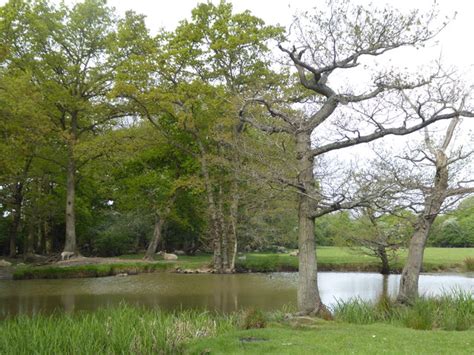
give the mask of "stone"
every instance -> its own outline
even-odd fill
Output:
[[[5,260],[0,260],[0,267],[8,267],[12,265],[13,264]]]

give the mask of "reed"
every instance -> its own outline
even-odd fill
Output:
[[[119,307],[99,310],[93,313],[39,315],[31,317],[19,316],[0,322],[0,354],[48,354],[52,353],[63,354],[118,354],[179,353],[188,341],[202,337],[213,337],[235,328],[238,324],[237,315],[222,315],[208,312],[196,311],[165,312],[123,305]]]
[[[387,298],[383,298],[375,304],[370,302],[359,299],[353,299],[349,301],[342,301],[338,302],[334,309],[334,313],[335,319],[351,323],[360,324],[368,324],[378,322],[388,323],[405,326],[414,329],[429,330],[433,329],[454,330],[467,330],[474,327],[474,294],[459,290],[453,290],[438,297],[422,297],[417,299],[409,306],[401,305]]]

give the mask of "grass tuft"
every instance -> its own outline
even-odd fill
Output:
[[[251,308],[242,312],[241,319],[241,328],[244,329],[258,329],[265,328],[267,324],[267,318],[265,314],[260,310]]]
[[[467,271],[472,272],[474,272],[474,257],[466,257],[464,260],[464,264]]]
[[[377,321],[377,315],[376,310],[374,306],[371,302],[365,301],[359,298],[354,298],[348,301],[340,301],[338,300],[336,305],[334,308],[334,318],[337,320],[341,320],[349,323],[360,324],[368,324],[373,323]]]

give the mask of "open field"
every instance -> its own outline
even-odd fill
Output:
[[[207,253],[195,256],[180,256],[177,262],[163,261],[158,255],[154,262],[147,262],[142,260],[143,254],[134,255],[125,255],[118,258],[95,258],[73,259],[69,261],[43,266],[35,266],[27,265],[16,267],[13,272],[13,277],[17,279],[48,278],[91,277],[109,276],[124,273],[133,274],[145,272],[185,270],[195,270],[210,266],[213,257]],[[350,249],[337,247],[321,247],[317,249],[318,259],[318,267],[320,271],[365,271],[378,272],[380,268],[380,263],[376,258],[364,255],[359,252]],[[467,271],[465,263],[466,259],[474,257],[474,248],[427,248],[425,252],[423,271],[428,272],[451,271],[462,272]],[[236,269],[240,272],[263,272],[298,271],[298,258],[287,254],[261,253],[250,253],[245,255],[245,260],[237,260]],[[406,256],[406,250],[401,250],[396,260],[392,262],[392,268],[394,272],[400,272]]]
[[[365,255],[357,251],[348,248],[334,247],[320,247],[317,249],[318,261],[318,269],[321,271],[372,271],[376,272],[380,270],[380,262],[377,258]],[[464,261],[470,257],[474,257],[474,248],[426,248],[424,256],[423,269],[424,272],[450,271],[464,271]],[[249,270],[257,272],[288,271],[297,271],[298,265],[298,258],[283,254],[257,253],[247,254],[245,261],[238,261],[237,266],[243,271]],[[407,250],[400,250],[396,259],[391,264],[394,272],[400,272],[407,255]]]

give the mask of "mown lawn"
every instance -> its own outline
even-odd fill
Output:
[[[380,263],[378,259],[348,248],[334,247],[319,247],[317,250],[319,271],[326,271],[332,270],[341,271],[378,271],[380,267]],[[451,269],[463,272],[464,260],[469,257],[474,257],[474,248],[426,248],[424,259],[424,271],[428,272],[448,270]],[[264,272],[273,271],[292,271],[297,270],[298,262],[297,257],[293,257],[286,254],[260,253],[251,253],[246,256],[246,261],[238,261],[238,266],[243,269],[247,269]],[[400,271],[406,258],[407,250],[400,250],[397,259],[391,263],[394,271]]]
[[[452,332],[436,330],[432,331],[424,331],[405,328],[379,323],[367,325],[355,325],[337,322],[315,321],[313,325],[299,326],[294,327],[274,325],[268,328],[234,331],[212,338],[207,338],[196,340],[186,347],[186,353],[193,354],[470,354],[474,353],[474,330],[459,332]]]

